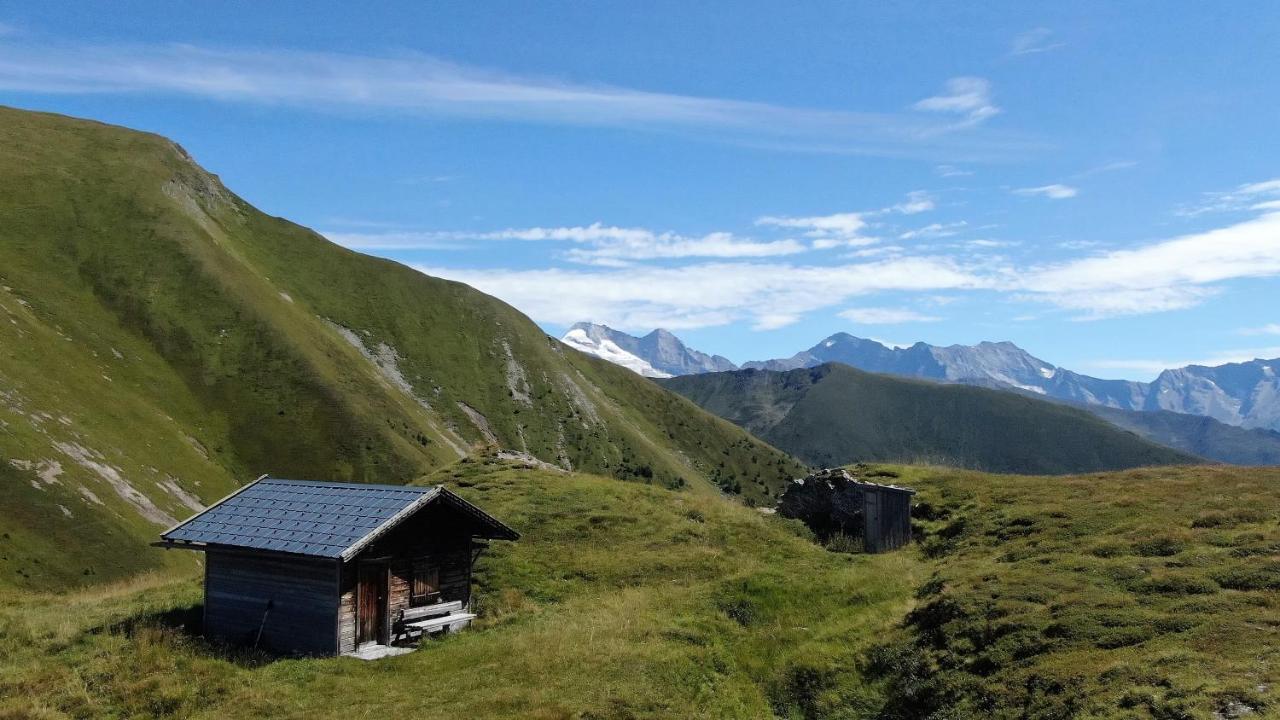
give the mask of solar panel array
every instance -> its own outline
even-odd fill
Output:
[[[264,478],[162,536],[167,541],[213,544],[335,558],[391,518],[425,495],[437,492],[437,488],[316,482]]]

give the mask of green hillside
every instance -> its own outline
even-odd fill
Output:
[[[709,478],[754,498],[802,469],[790,458],[626,370],[567,349],[514,309],[473,289],[340,248],[307,229],[261,213],[223,187],[171,141],[153,135],[52,115],[0,108],[0,528],[0,583],[36,588],[106,580],[185,559],[143,550],[158,530],[258,475],[402,483],[488,444],[528,453],[554,465],[658,485],[706,487]]]
[[[753,370],[685,376],[661,380],[661,384],[814,466],[835,466],[853,462],[890,461],[925,463],[1003,472],[1056,474],[1142,466],[1199,462],[1193,456],[1151,443],[1081,410],[1005,392],[965,386],[940,384],[869,373],[840,364],[827,364],[812,368],[783,372]]]
[[[1280,465],[1280,432],[1259,428],[1248,429],[1226,424],[1210,417],[1163,411],[1130,411],[1090,405],[1084,409],[1118,426],[1157,443],[1214,461],[1243,465]]]
[[[1200,466],[1072,476],[1029,477],[910,467],[877,467],[871,471],[917,488],[919,544],[875,557],[828,552],[802,536],[792,524],[725,498],[574,474],[522,469],[494,461],[468,461],[445,468],[422,482],[444,482],[521,530],[519,543],[494,542],[477,565],[478,622],[463,633],[427,643],[415,653],[370,663],[349,659],[277,660],[209,645],[186,630],[199,628],[200,578],[145,575],[128,582],[54,595],[0,588],[0,718],[345,718],[396,715],[419,718],[713,718],[1007,720],[1215,718],[1250,709],[1257,718],[1280,709],[1280,471]]]

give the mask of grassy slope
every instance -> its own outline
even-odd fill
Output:
[[[1263,717],[1280,707],[1280,471],[1211,467],[1169,468],[1064,477],[1025,477],[917,467],[884,468],[920,490],[923,543],[887,556],[849,556],[824,551],[793,533],[789,526],[725,499],[591,477],[515,469],[499,464],[466,461],[427,479],[446,482],[524,532],[518,544],[496,543],[478,567],[478,626],[407,656],[373,663],[342,659],[274,661],[212,648],[174,628],[199,616],[199,582],[146,575],[134,582],[58,596],[0,590],[0,699],[0,717],[303,717],[315,720],[332,717],[621,718],[669,717],[1150,719],[1203,718],[1243,703]]]
[[[965,386],[940,384],[867,373],[838,363],[787,372],[751,371],[685,376],[661,381],[664,386],[685,395],[704,408],[737,423],[780,448],[812,464],[831,466],[857,461],[921,461],[1000,472],[1065,473],[1197,461],[1192,456],[1153,444],[1081,410],[1005,392]]]
[[[900,481],[916,486],[927,509],[925,553],[936,563],[936,574],[917,592],[920,604],[910,615],[899,639],[876,652],[872,668],[892,679],[893,718],[1206,718],[1242,704],[1271,717],[1280,704],[1280,470],[1196,467],[1148,469],[1048,479],[903,467]]]
[[[371,663],[348,659],[284,660],[263,664],[250,656],[228,654],[172,629],[176,619],[198,616],[199,582],[144,578],[135,583],[58,597],[10,592],[0,597],[0,699],[0,717],[279,717],[570,718],[699,717],[858,717],[876,709],[880,693],[857,670],[856,659],[907,610],[912,588],[926,578],[919,558],[909,554],[858,557],[828,553],[799,536],[788,524],[722,498],[588,476],[513,469],[501,464],[463,462],[428,480],[444,480],[524,533],[519,543],[495,543],[480,563],[477,582],[482,619],[476,627],[407,656]]]
[[[175,144],[157,136],[56,116],[0,108],[0,501],[0,585],[42,587],[122,577],[160,562],[140,548],[164,525],[258,474],[398,482],[447,464],[475,445],[491,442],[587,471],[670,486],[714,480],[754,498],[801,470],[797,463],[743,432],[627,371],[562,347],[511,307],[474,290],[337,247],[309,230],[258,212],[193,163]]]
[[[1163,411],[1128,411],[1098,406],[1083,408],[1118,426],[1141,435],[1155,442],[1215,461],[1244,465],[1280,465],[1280,432],[1260,428],[1250,429],[1229,425],[1208,417]]]

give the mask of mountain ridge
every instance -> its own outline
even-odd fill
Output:
[[[947,465],[996,472],[1035,474],[1081,473],[1149,465],[1200,463],[1200,458],[1153,443],[1078,408],[1016,393],[866,372],[840,363],[827,363],[813,367],[782,371],[752,369],[677,377],[656,381],[812,465],[830,467],[857,462],[905,461]]]
[[[717,372],[737,369],[737,365],[722,356],[707,354],[690,348],[671,332],[660,327],[640,338],[597,323],[578,322],[571,326],[560,340],[582,351],[624,366],[648,377],[667,377],[702,372]]]
[[[1280,359],[1259,359],[1216,366],[1193,365],[1167,369],[1151,382],[1096,378],[1054,365],[1031,354],[1010,341],[983,341],[973,345],[934,346],[920,341],[909,346],[889,346],[877,341],[839,332],[788,358],[744,362],[739,368],[784,371],[836,362],[872,372],[1031,393],[1069,403],[1139,412],[1166,411],[1208,417],[1225,424],[1247,429],[1280,430]],[[656,377],[737,369],[727,359],[721,369],[672,365],[649,375]],[[573,328],[590,327],[640,341],[605,326],[580,323]],[[710,357],[689,348],[672,335],[672,340],[690,353]],[[584,350],[608,359],[608,352]]]

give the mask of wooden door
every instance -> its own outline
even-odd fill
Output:
[[[880,493],[876,491],[863,490],[864,504],[864,535],[863,542],[865,551],[871,553],[880,552],[882,545],[882,509],[880,499]]]
[[[358,599],[357,608],[357,645],[372,642],[386,644],[385,632],[387,608],[387,566],[382,563],[361,562],[359,566]]]

